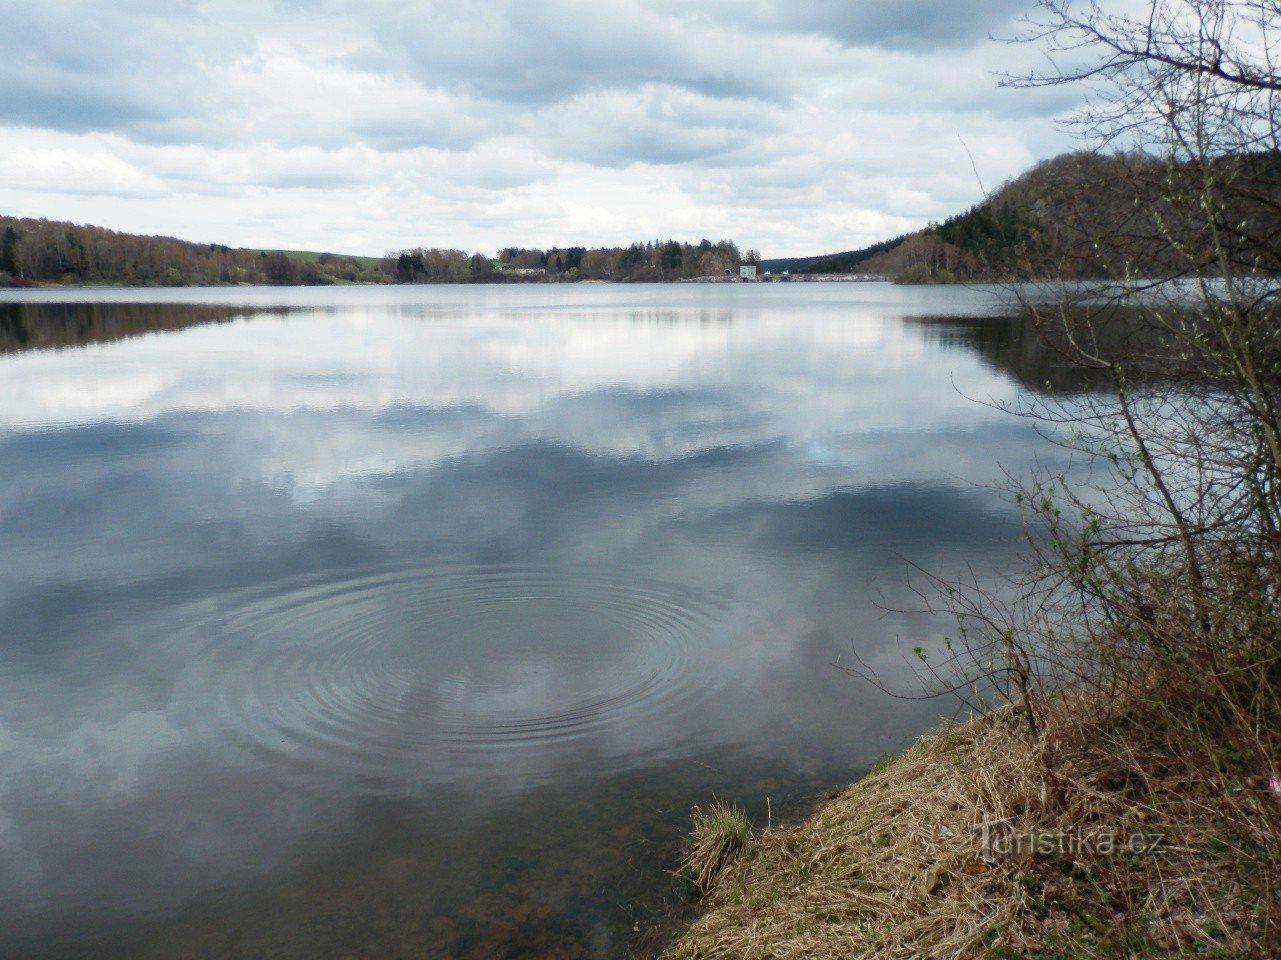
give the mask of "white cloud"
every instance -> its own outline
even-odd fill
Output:
[[[163,180],[145,172],[109,150],[95,147],[90,143],[56,147],[33,144],[19,144],[0,154],[0,185],[39,191],[45,190],[89,197],[102,196],[139,198],[164,196],[168,191]]]

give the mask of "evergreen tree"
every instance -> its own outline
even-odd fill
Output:
[[[18,262],[18,247],[19,235],[13,225],[6,226],[0,239],[0,271],[16,276],[20,273]]]

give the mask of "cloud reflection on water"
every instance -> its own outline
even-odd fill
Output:
[[[905,605],[905,561],[944,572],[1008,562],[1018,518],[987,485],[1047,452],[1029,429],[962,396],[1016,397],[1019,385],[957,339],[928,339],[902,317],[996,310],[985,293],[818,287],[711,291],[658,287],[336,293],[337,306],[245,315],[231,322],[0,361],[11,401],[0,413],[0,460],[11,466],[0,496],[0,862],[6,929],[22,929],[32,951],[100,939],[101,955],[144,955],[165,925],[240,917],[244,940],[224,948],[253,956],[278,934],[243,892],[297,911],[296,924],[321,907],[289,891],[331,885],[357,862],[374,878],[350,896],[366,904],[402,896],[393,823],[417,843],[413,883],[451,904],[457,880],[431,850],[469,848],[482,929],[496,929],[551,862],[567,872],[539,909],[587,941],[627,935],[617,899],[592,899],[592,883],[645,893],[667,863],[650,850],[640,866],[608,860],[584,869],[580,842],[557,848],[525,836],[516,861],[482,840],[502,817],[523,824],[554,797],[578,810],[582,834],[596,837],[610,821],[642,834],[655,819],[673,829],[706,790],[758,799],[769,770],[805,783],[841,782],[948,708],[891,701],[842,670],[858,657],[903,680],[903,647],[938,636],[942,624],[883,608]],[[681,696],[587,725],[568,739],[451,747],[439,738],[446,706],[521,718],[568,697],[591,702],[651,671],[653,631],[568,614],[558,637],[554,609],[503,607],[499,619],[453,599],[443,606],[436,570],[533,569],[570,597],[597,580],[681,591],[708,614],[679,656]],[[425,571],[408,586],[323,607],[290,605],[298,583],[342,586],[387,569]],[[300,720],[331,737],[360,726],[360,763],[327,763],[289,743]],[[296,618],[242,623],[249,596],[279,601]],[[298,934],[288,955],[337,953],[332,940]],[[417,942],[401,920],[380,932],[383,945]],[[201,296],[279,299],[320,295],[231,291]],[[280,735],[280,750],[259,750],[269,729]],[[590,812],[574,798],[609,796]],[[497,871],[506,892],[482,891]]]

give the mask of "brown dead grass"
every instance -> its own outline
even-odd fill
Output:
[[[1139,699],[1126,708],[1075,694],[1045,704],[1041,736],[1030,740],[1010,709],[928,734],[897,761],[826,802],[810,820],[794,828],[764,833],[722,871],[705,903],[708,911],[668,952],[673,960],[855,958],[1281,956],[1276,879],[1281,798],[1265,790],[1260,771],[1199,759],[1208,751],[1153,741]],[[985,857],[982,825],[999,821],[1010,836],[1027,839],[1042,833],[1095,838],[1164,835],[1153,853],[1078,848]]]

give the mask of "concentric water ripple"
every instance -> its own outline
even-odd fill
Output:
[[[375,775],[399,775],[461,751],[529,747],[573,740],[664,709],[695,688],[696,652],[715,620],[716,608],[682,589],[649,581],[622,581],[580,570],[458,565],[378,570],[278,584],[232,600],[222,614],[200,627],[201,647],[189,697],[206,705],[199,712],[244,745],[313,765],[334,765]]]

